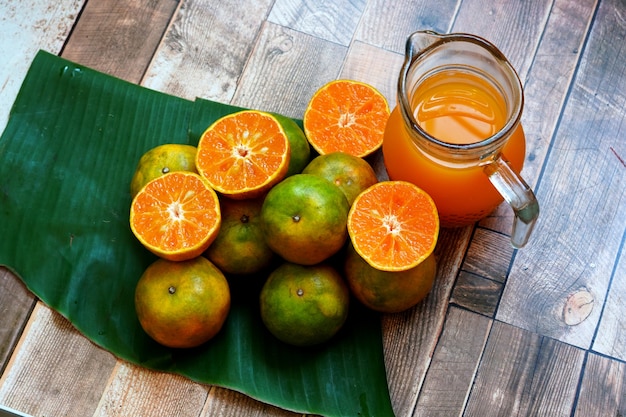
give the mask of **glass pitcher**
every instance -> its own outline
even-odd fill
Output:
[[[515,70],[496,47],[480,37],[468,34],[439,34],[429,31],[421,31],[412,34],[407,40],[405,61],[400,73],[398,84],[398,102],[388,121],[383,142],[383,156],[390,179],[411,181],[430,194],[438,207],[442,227],[456,227],[471,224],[487,216],[505,199],[516,213],[510,243],[520,249],[527,243],[539,213],[539,206],[534,194],[520,175],[525,155],[525,138],[520,121],[523,105],[523,89]]]

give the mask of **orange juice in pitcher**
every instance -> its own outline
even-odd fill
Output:
[[[526,244],[538,215],[538,203],[533,193],[520,176],[525,154],[525,138],[520,122],[523,100],[522,87],[516,73],[500,52],[485,40],[472,35],[461,34],[441,35],[430,32],[415,32],[407,41],[407,57],[399,78],[398,89],[398,105],[389,118],[383,144],[384,161],[391,179],[411,181],[429,193],[436,203],[443,227],[451,227],[468,225],[486,216],[505,199],[517,213],[511,238],[513,246],[521,247]]]

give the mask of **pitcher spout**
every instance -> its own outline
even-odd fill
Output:
[[[406,62],[411,62],[413,58],[423,53],[442,40],[446,36],[430,30],[425,30],[423,31],[418,31],[411,34],[408,38],[406,44],[406,51],[405,58]]]

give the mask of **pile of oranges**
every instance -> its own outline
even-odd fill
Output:
[[[301,346],[315,345],[329,340],[341,329],[347,318],[351,296],[370,308],[387,314],[406,310],[421,301],[430,290],[437,271],[433,252],[439,233],[439,221],[434,202],[424,191],[407,182],[378,180],[366,157],[380,148],[389,112],[387,101],[374,87],[357,81],[339,80],[326,84],[313,95],[303,117],[303,130],[291,119],[275,114],[253,110],[239,111],[215,121],[200,138],[197,146],[166,144],[147,151],[140,160],[131,184],[130,228],[139,241],[160,258],[146,270],[136,285],[135,304],[139,321],[146,332],[159,343],[172,347],[194,347],[206,342],[219,332],[227,318],[230,306],[229,276],[254,275],[265,279],[259,295],[259,313],[268,331],[285,343]]]

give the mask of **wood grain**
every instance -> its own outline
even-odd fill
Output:
[[[510,243],[510,238],[505,235],[481,228],[476,228],[472,241],[468,249],[462,268],[463,270],[498,282],[505,283],[513,253],[513,249]]]
[[[152,371],[118,360],[93,416],[112,417],[118,416],[122,417],[134,415],[145,417],[176,416],[195,416],[200,415],[208,396],[209,387],[195,383],[181,376]]]
[[[93,414],[105,387],[106,382],[115,364],[115,358],[109,353],[97,347],[76,331],[69,322],[58,314],[39,302],[33,312],[16,351],[0,380],[0,404],[34,415],[84,416]]]
[[[276,0],[267,21],[325,40],[345,46],[349,45],[366,4],[366,0],[321,0],[313,2],[302,0]],[[337,22],[342,22],[338,26]]]
[[[522,2],[515,0],[506,0],[495,2],[488,0],[461,2],[457,16],[452,27],[452,31],[459,32],[468,32],[484,37],[497,46],[522,76],[526,74],[533,61],[534,56],[543,33],[545,24],[553,4],[553,0],[543,0],[528,2]],[[515,37],[510,34],[517,34]]]
[[[176,0],[130,0],[122,2],[92,1],[87,3],[85,9],[72,34],[72,41],[64,48],[62,56],[68,59],[137,84],[143,76],[149,63],[178,3]],[[108,50],[107,54],[100,53],[103,49]]]
[[[622,416],[626,415],[626,366],[623,362],[619,362],[606,357],[594,354],[589,354],[586,364],[585,371],[582,382],[576,410],[574,417],[591,417]]]
[[[256,47],[248,62],[247,69],[242,75],[232,103],[239,106],[277,112],[291,117],[302,118],[308,102],[318,88],[327,82],[337,78],[347,52],[346,47],[267,22],[263,27]]]
[[[461,414],[473,382],[491,325],[491,320],[473,313],[452,307],[447,313],[446,324],[436,348],[420,393],[413,416],[436,417],[447,417]]]
[[[481,227],[476,227],[451,296],[450,302],[480,314],[493,318],[497,309],[507,276],[511,258],[513,254],[513,249],[510,244],[510,237]]]
[[[539,181],[537,193],[543,205],[542,220],[538,223],[534,242],[517,255],[505,289],[497,316],[499,320],[584,348],[589,348],[596,330],[611,278],[626,227],[626,186],[626,170],[611,149],[620,154],[626,154],[626,143],[621,139],[624,129],[622,104],[626,97],[626,83],[619,83],[626,75],[626,68],[622,65],[626,51],[621,45],[626,34],[626,27],[616,11],[620,6],[620,1],[608,1],[601,4],[581,61],[579,71],[571,92],[547,159],[547,167]],[[568,298],[580,290],[591,293],[594,306],[587,319],[574,326],[567,325],[563,316]]]
[[[208,398],[202,413],[202,417],[210,417],[214,416],[227,417],[238,417],[242,415],[253,417],[293,417],[301,415],[274,406],[259,402],[243,394],[230,390],[218,387],[211,387]]]
[[[24,0],[19,2],[0,2],[0,49],[2,56],[2,63],[0,67],[0,132],[4,130],[8,119],[10,109],[32,60],[40,48],[53,53],[59,53],[85,1],[81,0],[72,0],[60,2],[52,2],[48,0]]]
[[[584,351],[551,339],[499,322],[494,322],[489,337],[465,411],[463,415],[468,417],[515,416],[534,416],[569,417],[573,408],[579,376],[583,365]]]
[[[504,286],[502,283],[495,281],[464,271],[460,271],[450,299],[450,303],[463,307],[472,311],[486,316],[492,318],[494,317]]]
[[[354,39],[377,47],[404,55],[406,40],[409,35],[418,30],[432,30],[442,33],[449,32],[450,27],[457,10],[459,1],[453,0],[441,0],[436,2],[424,0],[413,1],[409,0],[373,0],[368,3],[358,27]]]
[[[609,291],[593,345],[593,350],[602,354],[626,361],[626,318],[623,309],[626,304],[626,252],[622,246],[619,260],[615,269],[612,274],[612,280],[610,284]],[[626,240],[626,235],[622,240],[622,245]]]
[[[248,0],[236,2],[218,2],[207,0],[181,0],[174,17],[164,36],[141,84],[147,87],[192,100],[199,97],[227,103],[232,99],[240,76],[255,44],[255,40],[272,3],[270,0]]]
[[[2,319],[0,322],[0,375],[1,375],[16,344],[22,332],[36,301],[35,297],[26,288],[19,278],[10,271],[4,267],[0,267],[0,316]]]

